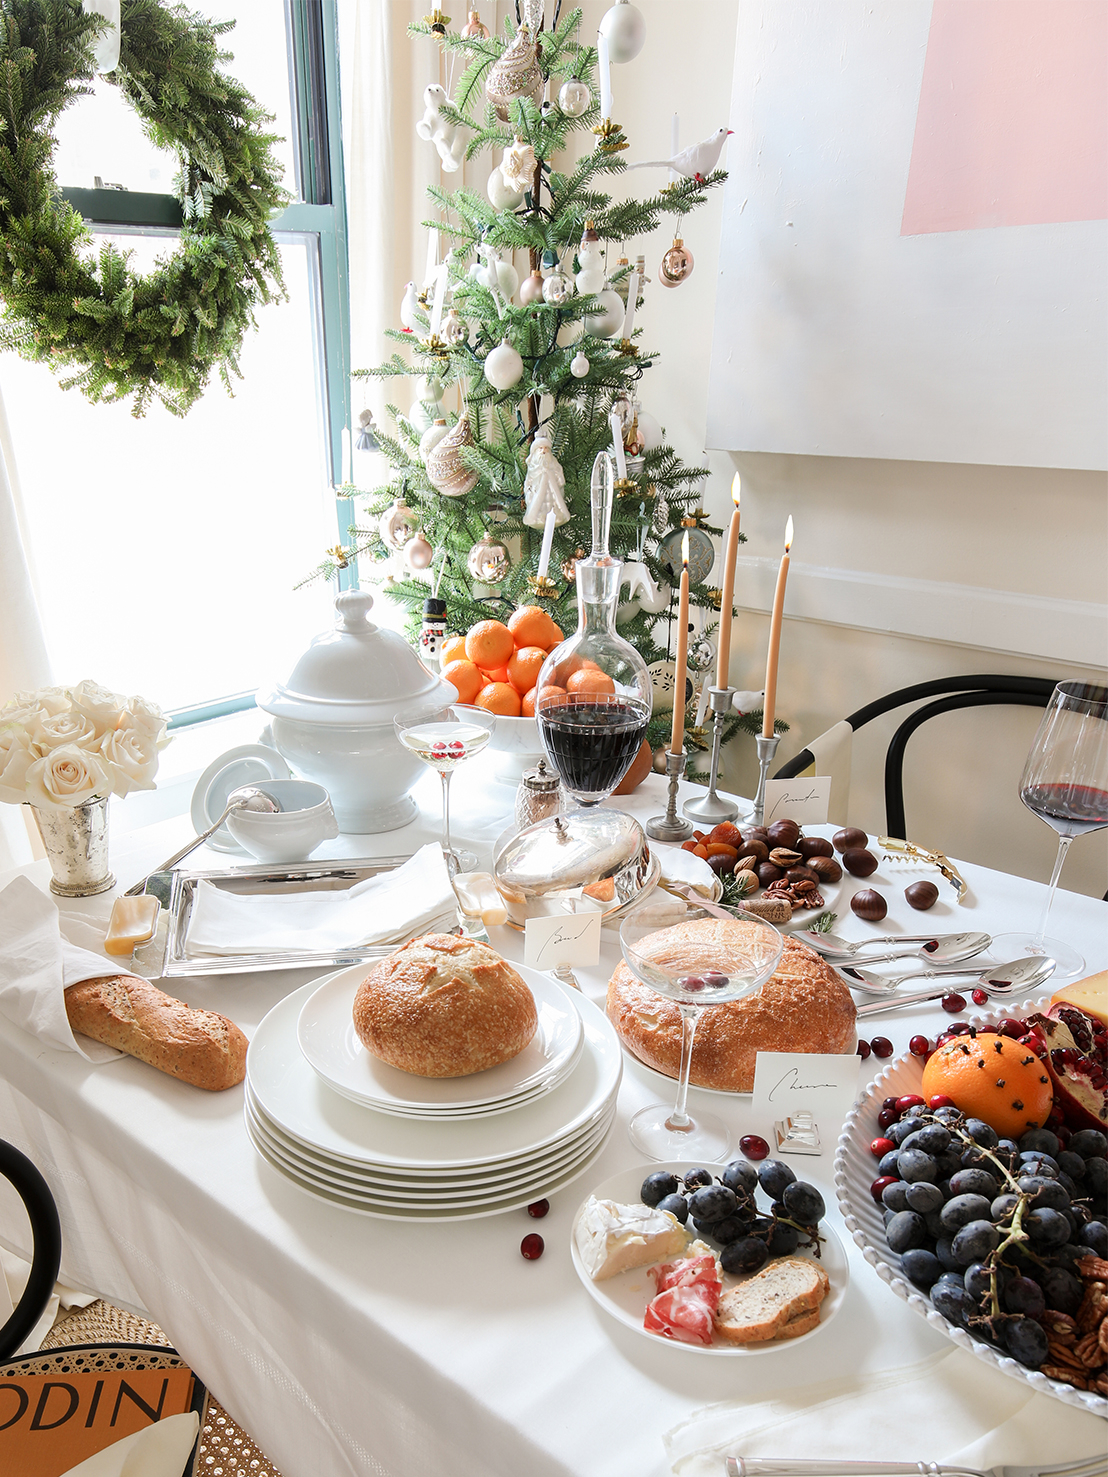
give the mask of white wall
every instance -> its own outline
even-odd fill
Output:
[[[1094,474],[1033,469],[737,453],[712,455],[705,503],[717,523],[725,520],[733,471],[742,472],[745,553],[777,561],[786,517],[792,512],[797,529],[790,589],[793,603],[805,607],[805,565],[882,576],[883,592],[861,611],[856,601],[838,610],[832,580],[813,615],[785,620],[778,713],[793,726],[778,750],[781,763],[834,721],[885,691],[934,677],[982,671],[1103,680],[1082,620],[1072,633],[1086,665],[1060,661],[1057,601],[1104,602],[1108,538],[1104,479]],[[1007,871],[1045,879],[1054,854],[1054,835],[1019,804],[1015,786],[1038,718],[1034,710],[1005,708],[949,714],[925,726],[910,742],[907,769],[907,828],[913,839]],[[627,159],[660,157],[669,151],[671,113],[680,113],[683,144],[713,133],[730,115],[738,0],[636,0],[647,21],[647,43],[636,62],[613,69],[614,112],[631,141]],[[639,318],[646,343],[663,356],[642,382],[642,402],[661,419],[677,452],[694,463],[704,456],[709,357],[717,285],[722,196],[718,190],[683,228],[697,265],[689,281],[671,291],[657,286],[657,266],[673,234],[664,228],[628,247],[645,253],[651,283]],[[406,2],[391,5],[397,63],[392,154],[396,194],[390,225],[392,294],[397,306],[405,279],[423,270],[426,236],[416,225],[426,211],[408,184],[427,178],[429,148],[415,140],[416,100],[438,60],[433,42],[406,40],[402,23],[424,7]],[[971,612],[975,589],[1014,597],[935,640],[900,615],[910,602],[919,615],[920,581],[962,587]],[[856,743],[851,820],[874,831],[883,826],[882,767],[891,720],[862,731]],[[739,687],[761,687],[767,625],[763,606],[736,619],[731,680]],[[1108,883],[1108,832],[1075,845],[1062,878],[1069,888],[1100,896]],[[755,770],[752,742],[740,739],[727,754],[726,778],[736,789],[752,794]],[[665,177],[637,170],[615,187],[639,194]],[[585,0],[582,34],[593,34],[607,3]],[[483,190],[490,166],[487,156],[466,167],[465,182]],[[761,582],[744,572],[736,599],[758,606]],[[934,592],[936,627],[943,621],[949,589]],[[355,364],[371,350],[355,324]],[[374,262],[354,259],[352,279],[375,271]],[[896,580],[913,581],[900,600]],[[482,6],[483,18],[492,25],[494,7]],[[1049,626],[1050,642],[1036,639]]]

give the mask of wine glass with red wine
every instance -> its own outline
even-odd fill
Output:
[[[1013,957],[1029,954],[1046,954],[1057,960],[1056,978],[1076,977],[1085,967],[1084,960],[1068,943],[1047,936],[1047,926],[1057,884],[1069,846],[1075,838],[1108,826],[1108,688],[1075,681],[1058,683],[1029,752],[1020,782],[1020,797],[1024,804],[1058,833],[1059,846],[1038,932],[1005,934],[994,939],[993,948]]]

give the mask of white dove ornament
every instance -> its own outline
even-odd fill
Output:
[[[670,158],[650,161],[641,161],[627,165],[629,169],[653,167],[670,169],[685,177],[693,178],[697,183],[702,183],[716,167],[726,140],[733,131],[723,126],[715,134],[679,152]]]
[[[412,332],[418,333],[423,326],[416,314],[422,315],[423,310],[419,302],[415,281],[409,281],[405,287],[399,314],[402,326]]]

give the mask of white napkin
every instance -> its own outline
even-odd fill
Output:
[[[717,877],[705,860],[679,847],[659,846],[657,850],[661,869],[662,883],[678,881],[691,886],[694,891],[713,901],[719,890]]]
[[[68,1470],[62,1477],[180,1477],[194,1445],[199,1428],[199,1417],[194,1410],[166,1418],[126,1437]]]
[[[18,1355],[39,1350],[43,1339],[53,1326],[60,1309],[85,1308],[97,1300],[97,1294],[82,1293],[57,1281],[43,1313],[15,1354]],[[25,1289],[31,1272],[31,1262],[0,1246],[0,1327],[8,1320]]]
[[[830,776],[832,781],[828,809],[829,820],[846,825],[850,794],[853,728],[844,720],[840,720],[824,733],[806,745],[814,757],[814,764],[802,773],[820,776]]]
[[[981,1470],[1003,1463],[1057,1463],[1085,1458],[1104,1450],[1105,1427],[1101,1418],[1039,1393],[962,1350],[953,1347],[917,1364],[812,1386],[783,1388],[777,1395],[755,1403],[717,1405],[701,1410],[663,1436],[666,1454],[677,1477],[721,1477],[726,1455],[772,1459],[880,1460],[964,1464]]]
[[[189,957],[294,950],[325,951],[371,944],[400,943],[457,906],[440,844],[427,845],[395,871],[381,873],[341,892],[298,893],[280,897],[233,894],[203,880],[197,885],[184,950]]]
[[[78,1038],[70,1027],[64,1003],[64,988],[83,980],[119,974],[120,969],[105,958],[72,945],[61,936],[58,910],[51,900],[25,877],[18,877],[0,892],[0,1012],[48,1045],[81,1054],[88,1061],[99,1064],[122,1054],[82,1035]]]

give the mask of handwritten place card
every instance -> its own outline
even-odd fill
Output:
[[[561,965],[593,965],[599,962],[601,938],[602,912],[598,911],[530,918],[525,922],[525,945],[524,964],[538,969],[549,970]]]
[[[758,1125],[757,1132],[772,1128],[773,1123],[794,1116],[800,1109],[810,1112],[819,1130],[821,1154],[833,1156],[842,1124],[858,1093],[860,1058],[855,1054],[817,1054],[757,1052],[753,1096],[753,1113]],[[772,1133],[764,1132],[766,1139],[772,1139]]]
[[[830,776],[809,777],[767,781],[764,811],[764,822],[767,826],[776,821],[788,818],[801,825],[827,823],[832,780]]]

